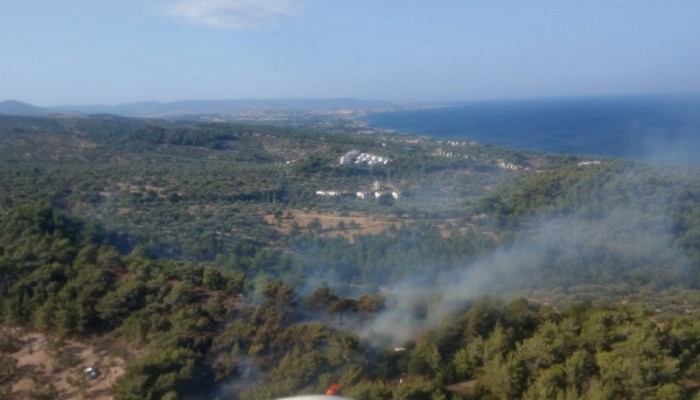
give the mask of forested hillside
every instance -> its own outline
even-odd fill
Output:
[[[292,128],[287,126],[163,121],[98,115],[86,117],[0,117],[0,288],[2,328],[0,370],[1,398],[72,398],[106,396],[117,399],[206,398],[272,399],[299,393],[322,393],[332,382],[341,384],[344,395],[357,399],[692,398],[698,390],[700,240],[700,175],[695,168],[520,152],[471,142],[447,142],[377,131],[325,131],[322,125]],[[96,385],[108,375],[88,380],[80,372],[88,365],[69,350],[74,342],[85,343],[126,364],[108,388],[98,394]],[[51,338],[50,368],[32,367],[19,355],[36,332]],[[352,150],[389,160],[385,163],[340,162]]]

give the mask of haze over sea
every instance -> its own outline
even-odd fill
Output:
[[[441,139],[474,140],[481,143],[492,143],[515,149],[551,153],[599,156],[664,163],[700,165],[700,95],[678,95],[674,96],[646,96],[494,101],[454,104],[444,107],[406,110],[371,114],[364,117],[370,127],[428,136]]]

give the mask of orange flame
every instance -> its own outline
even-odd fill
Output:
[[[326,392],[326,395],[334,396],[339,394],[341,390],[341,386],[339,384],[335,383],[334,383],[330,385]]]

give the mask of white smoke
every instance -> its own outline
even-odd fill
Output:
[[[687,271],[688,261],[684,254],[673,248],[664,217],[655,210],[647,215],[638,210],[621,208],[607,211],[603,216],[593,219],[569,216],[551,218],[542,222],[533,222],[521,237],[512,244],[499,247],[495,252],[455,272],[438,277],[432,285],[421,284],[422,277],[407,278],[391,287],[387,311],[377,316],[359,335],[379,346],[400,346],[424,331],[435,327],[451,313],[465,306],[468,302],[488,294],[506,298],[525,289],[534,289],[553,282],[558,286],[593,283],[609,280],[611,276],[625,276],[627,269],[641,271],[640,275],[647,274],[649,280],[658,280],[658,285],[665,284],[662,280],[677,281]],[[548,265],[565,265],[559,270],[547,269]]]

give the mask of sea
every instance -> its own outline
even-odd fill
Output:
[[[538,152],[616,158],[656,163],[700,165],[700,95],[641,96],[489,101],[447,104],[368,114],[364,118],[369,127],[444,139],[473,141],[500,145],[514,149]]]

